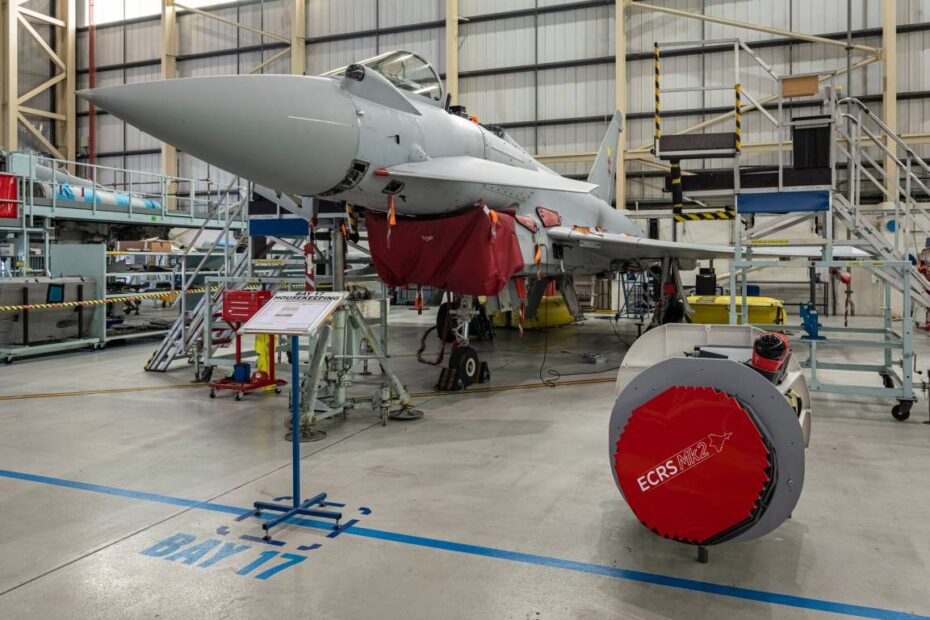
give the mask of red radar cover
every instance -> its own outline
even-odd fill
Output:
[[[752,417],[733,397],[709,387],[676,387],[669,389],[634,410],[618,440],[614,461],[619,483],[629,505],[643,525],[664,537],[694,544],[708,544],[719,541],[727,533],[755,517],[771,481],[771,455]]]
[[[386,215],[373,212],[366,212],[366,223],[370,247],[379,277],[390,286],[404,286],[410,284],[436,287],[457,293],[475,295],[497,295],[511,277],[523,269],[524,263],[516,233],[514,217],[498,212],[494,218],[482,208],[475,208],[463,214],[431,219],[396,218],[396,226],[389,226]]]

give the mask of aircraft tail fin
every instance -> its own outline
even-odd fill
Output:
[[[614,194],[616,185],[615,181],[616,169],[616,155],[622,130],[621,117],[619,111],[615,113],[600,147],[597,157],[588,177],[587,182],[598,186],[591,193],[611,204]]]

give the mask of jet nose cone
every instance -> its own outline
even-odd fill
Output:
[[[318,195],[335,187],[346,178],[358,150],[359,124],[354,103],[334,79],[283,75],[247,75],[176,79],[83,90],[76,93],[82,98],[159,139],[213,165],[275,190],[305,195]]]

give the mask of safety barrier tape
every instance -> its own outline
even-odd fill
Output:
[[[42,310],[66,308],[72,308],[82,306],[90,306],[131,301],[137,301],[147,299],[171,299],[182,291],[165,291],[163,292],[145,293],[136,295],[118,296],[102,299],[49,303],[33,304],[9,306],[0,306],[0,312],[4,312],[34,310]],[[187,289],[187,293],[201,293],[206,292],[207,288],[196,288],[192,289]],[[215,290],[217,287],[211,287]]]
[[[118,295],[103,299],[21,305],[9,306],[0,306],[0,312],[11,312],[31,310],[43,310],[100,305],[111,303],[118,303],[130,301],[138,301],[148,299],[170,299],[181,294],[182,290],[175,290],[131,295]],[[208,292],[206,287],[185,289],[188,294],[194,294]],[[256,289],[259,285],[247,285],[245,289]],[[217,290],[219,286],[211,286],[209,290]]]

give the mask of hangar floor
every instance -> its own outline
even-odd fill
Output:
[[[930,441],[925,402],[919,402],[909,423],[893,422],[887,401],[818,396],[804,494],[792,520],[763,540],[713,548],[709,565],[695,563],[694,549],[655,537],[636,522],[618,493],[608,470],[606,428],[613,399],[613,372],[565,377],[556,388],[515,389],[418,398],[425,419],[382,426],[367,412],[325,425],[326,440],[304,446],[303,493],[325,490],[359,523],[332,539],[326,530],[294,525],[277,532],[278,547],[242,538],[261,534],[257,520],[235,522],[235,515],[254,501],[288,494],[290,447],[282,438],[287,395],[208,398],[206,388],[186,386],[189,370],[150,375],[141,369],[152,347],[145,345],[15,363],[0,372],[0,618],[230,618],[234,617],[391,618],[817,618],[840,614],[891,619],[930,612],[930,540],[928,536]],[[501,331],[495,345],[482,345],[492,366],[494,388],[538,383],[545,336]],[[609,349],[612,368],[625,350],[604,320],[550,331],[547,365],[565,373],[593,371],[576,354]],[[391,331],[399,372],[414,392],[430,392],[438,372],[412,360],[422,321],[410,313]],[[928,359],[930,340],[918,334],[920,360]]]

